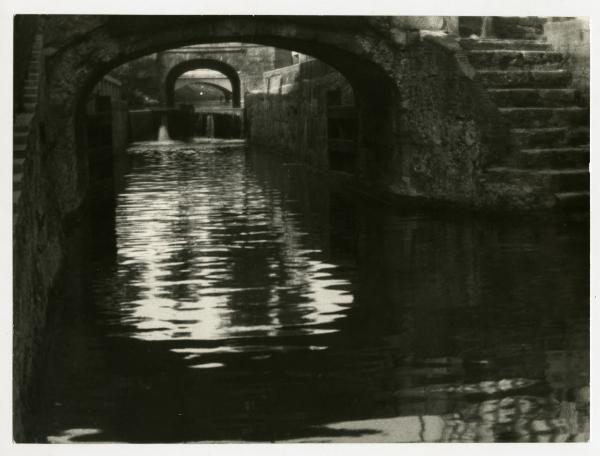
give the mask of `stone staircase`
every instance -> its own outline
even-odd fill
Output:
[[[32,129],[36,127],[34,119],[36,115],[39,88],[41,75],[40,72],[42,52],[42,39],[41,35],[37,35],[33,43],[31,58],[24,86],[23,98],[21,101],[22,108],[15,114],[13,125],[13,212],[16,208],[20,200],[26,163],[28,152],[31,146],[30,142],[36,139],[37,135],[32,135]]]
[[[487,169],[485,183],[488,190],[528,193],[530,197],[542,193],[542,205],[567,210],[589,210],[589,107],[577,91],[570,87],[571,74],[561,53],[552,51],[549,45],[541,39],[486,39],[468,38],[461,40],[461,44],[476,72],[475,78],[486,88],[491,98],[496,104],[510,131],[512,150],[501,164]]]

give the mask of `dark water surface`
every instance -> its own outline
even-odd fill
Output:
[[[60,331],[53,335],[43,392],[35,419],[37,440],[53,442],[333,441],[421,442],[454,441],[585,441],[589,434],[589,243],[586,225],[489,220],[393,209],[331,189],[326,177],[312,174],[299,165],[247,152],[235,142],[201,144],[135,144],[130,150],[131,167],[119,186],[116,209],[100,211],[89,230],[74,236],[65,294],[58,299],[63,310],[56,318]]]

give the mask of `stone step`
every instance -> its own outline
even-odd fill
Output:
[[[550,169],[587,168],[589,164],[589,147],[580,147],[578,148],[559,148],[537,149],[524,149],[519,152],[518,157],[518,162],[521,167],[531,169]]]
[[[23,175],[22,173],[13,173],[13,190],[21,190],[22,187]]]
[[[34,113],[36,108],[36,102],[25,102],[23,105],[23,111],[26,113]]]
[[[13,133],[27,133],[29,130],[29,124],[14,124],[13,127]]]
[[[13,156],[15,159],[18,158],[25,158],[27,150],[27,145],[25,144],[20,144],[18,145],[13,145]]]
[[[589,211],[590,197],[589,192],[585,191],[579,192],[559,192],[555,194],[557,201],[557,207],[562,210],[582,210]]]
[[[37,94],[27,93],[26,92],[23,96],[23,101],[26,103],[35,103],[37,100]]]
[[[15,115],[15,117],[13,127],[15,129],[21,131],[23,131],[23,127],[24,127],[28,130],[30,126],[34,116],[34,114],[28,113],[19,113]]]
[[[515,128],[511,129],[511,134],[517,145],[523,148],[536,148],[563,147],[589,145],[589,128],[581,127],[576,128],[558,127],[549,127],[547,128]]]
[[[476,68],[493,70],[526,69],[532,70],[559,69],[564,65],[565,57],[560,52],[531,50],[475,50],[469,52],[468,57],[471,64]]]
[[[585,126],[589,125],[589,109],[581,107],[512,107],[508,108],[498,108],[503,116],[511,126],[525,128],[529,127],[534,128],[557,126]]]
[[[472,50],[537,50],[541,51],[550,50],[551,46],[543,40],[526,40],[504,39],[476,39],[466,38],[460,40],[460,44],[463,49]]]
[[[29,136],[27,132],[14,132],[13,135],[13,144],[15,145],[26,144]]]
[[[24,158],[15,158],[13,161],[13,173],[18,172],[23,172],[25,160]]]
[[[553,193],[562,192],[570,192],[589,191],[589,171],[586,169],[567,169],[559,170],[547,169],[533,170],[520,168],[500,167],[489,168],[486,172],[488,180],[499,182],[519,182],[523,185],[532,185],[538,187],[545,187]]]
[[[498,107],[532,107],[536,106],[541,107],[568,106],[580,105],[579,92],[574,89],[545,89],[523,88],[509,88],[507,89],[488,89],[488,92]]]
[[[545,170],[539,172],[545,172],[551,176],[553,187],[559,192],[585,191],[589,191],[590,186],[589,173],[588,169],[566,169],[562,170]]]
[[[539,70],[529,71],[525,70],[521,71],[513,70],[478,70],[475,78],[487,87],[496,88],[565,88],[571,81],[571,72],[567,70],[562,69],[560,70]]]

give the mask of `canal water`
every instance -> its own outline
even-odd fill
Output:
[[[586,224],[493,219],[389,207],[349,192],[328,177],[276,156],[246,149],[241,141],[136,143],[128,150],[128,170],[116,180],[116,204],[99,205],[90,221],[73,234],[63,293],[56,296],[55,331],[49,338],[47,365],[34,419],[37,442],[211,442],[256,441],[298,442],[581,441],[589,437],[589,237]]]

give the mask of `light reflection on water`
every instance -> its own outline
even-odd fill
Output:
[[[131,155],[141,154],[144,171],[128,175],[126,190],[119,195],[116,217],[119,277],[130,277],[135,270],[137,279],[122,286],[136,288],[137,299],[114,306],[112,299],[104,305],[112,317],[118,334],[145,340],[215,340],[246,336],[308,335],[334,331],[322,327],[344,316],[345,309],[353,303],[349,280],[331,273],[337,267],[322,260],[321,250],[302,248],[301,237],[307,234],[300,229],[293,213],[282,210],[281,195],[274,191],[268,192],[246,170],[244,153],[225,151],[212,142],[195,149],[180,149],[172,144],[139,144],[130,149]],[[294,314],[293,321],[286,323],[285,315],[291,308]]]
[[[246,153],[239,142],[141,143],[130,148],[131,167],[118,194],[113,225],[105,232],[96,218],[91,253],[74,246],[71,284],[76,284],[86,267],[93,266],[88,285],[69,286],[69,313],[53,347],[44,379],[46,391],[38,419],[38,440],[55,442],[344,441],[580,441],[589,438],[588,241],[585,227],[550,223],[530,224],[393,210],[330,188],[327,177],[315,175],[300,166],[258,153]]]

